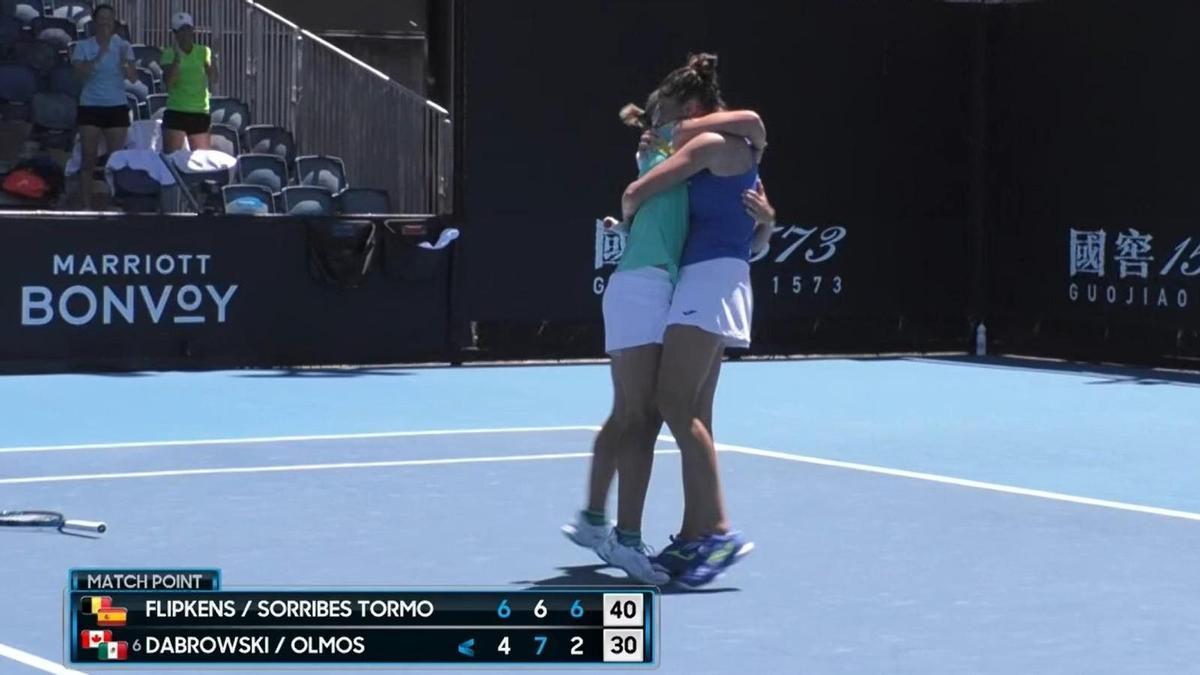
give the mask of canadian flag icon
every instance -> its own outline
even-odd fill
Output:
[[[106,630],[85,630],[81,632],[80,644],[82,649],[95,649],[103,642],[108,642],[112,640],[112,631]]]

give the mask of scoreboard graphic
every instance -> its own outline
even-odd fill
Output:
[[[652,587],[548,588],[529,590],[491,589],[353,589],[221,588],[218,570],[72,570],[67,595],[67,656],[70,664],[131,666],[141,664],[195,666],[318,664],[343,667],[400,665],[511,666],[596,666],[655,667],[658,659],[658,590]]]

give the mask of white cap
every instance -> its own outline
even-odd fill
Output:
[[[172,17],[171,24],[172,31],[178,31],[185,28],[190,28],[194,27],[194,21],[191,15],[186,12],[178,12]]]

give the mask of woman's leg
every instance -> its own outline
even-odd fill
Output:
[[[657,344],[638,347],[628,351],[617,366],[617,379],[623,393],[623,435],[617,453],[617,465],[620,478],[618,488],[618,511],[617,528],[627,539],[636,538],[632,543],[640,544],[640,535],[645,502],[654,460],[654,449],[662,420],[658,413],[655,400],[655,391],[662,346]]]
[[[211,149],[211,136],[209,132],[205,132],[198,134],[188,134],[187,137],[189,145],[192,151],[199,150]]]
[[[80,126],[79,130],[81,146],[80,185],[81,206],[84,211],[92,210],[94,173],[97,160],[98,148],[101,135],[101,128],[93,126]]]
[[[712,376],[712,368],[724,349],[723,340],[720,336],[689,325],[670,325],[665,335],[657,388],[657,402],[660,411],[681,449],[685,505],[690,517],[680,535],[683,540],[693,540],[712,534],[721,534],[728,531],[728,524],[723,505],[714,443],[704,418],[709,415],[703,407],[704,386]]]
[[[183,148],[187,135],[183,131],[175,129],[168,129],[164,128],[164,152],[170,154]]]
[[[707,378],[702,386],[699,396],[698,407],[700,418],[711,437],[715,437],[715,431],[713,425],[713,411],[715,396],[723,355],[723,349],[717,353],[709,370]],[[682,522],[680,532],[695,532],[700,528],[695,511],[695,504],[685,500]],[[688,477],[685,473],[685,481]]]
[[[657,422],[651,434],[645,430],[646,424],[640,421],[647,411],[656,419],[657,412],[653,407],[653,389],[661,346],[653,344],[620,350],[611,356],[611,372],[614,394],[613,410],[594,440],[592,461],[589,476],[587,506],[580,519],[591,527],[581,528],[582,523],[564,525],[564,532],[578,544],[591,547],[600,544],[601,530],[582,533],[581,529],[603,528],[603,536],[607,535],[607,518],[605,514],[608,494],[617,471],[621,450],[627,446],[645,447],[648,435],[654,436],[649,441],[649,461],[653,459],[653,445],[661,422]],[[636,475],[643,471],[648,476],[650,468],[639,469],[635,460],[626,470],[634,475],[627,479],[622,473],[622,491],[642,480]],[[626,506],[632,503],[625,499]]]
[[[103,134],[108,152],[110,154],[124,149],[126,144],[128,133],[128,128],[124,127],[111,127],[103,130]]]

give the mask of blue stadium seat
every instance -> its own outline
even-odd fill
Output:
[[[50,93],[38,93],[33,97],[31,105],[33,128],[33,138],[39,142],[44,149],[55,149],[68,151],[73,148],[76,129],[77,100],[73,97],[64,94]]]
[[[92,20],[93,12],[91,4],[75,0],[67,2],[57,2],[51,14],[54,17],[71,21],[76,27],[76,35],[86,35],[89,25]]]
[[[255,154],[271,154],[283,158],[287,166],[293,166],[296,155],[296,143],[290,131],[274,125],[250,125],[244,131],[244,141],[242,145],[245,152]]]
[[[238,134],[242,134],[251,123],[251,116],[249,106],[245,103],[235,98],[213,96],[210,101],[210,112],[213,124],[222,124],[233,128]]]
[[[167,104],[168,98],[168,94],[151,94],[147,99],[148,111],[149,117],[153,119],[158,112],[165,109]]]
[[[19,20],[25,25],[29,25],[35,19],[46,16],[45,6],[42,0],[16,0],[13,16]]]
[[[12,52],[16,44],[22,38],[23,24],[14,17],[7,15],[0,15],[0,57],[8,57]]]
[[[137,67],[138,81],[145,85],[149,96],[159,92],[160,94],[157,80],[154,75],[149,69],[141,67]]]
[[[146,111],[146,103],[142,101],[132,93],[127,92],[126,95],[127,104],[129,108],[131,117],[131,121],[137,121],[147,118]]]
[[[337,157],[318,155],[300,157],[296,159],[296,181],[298,185],[316,186],[325,188],[335,195],[349,187],[343,160]]]
[[[283,189],[282,194],[283,211],[289,215],[302,216],[331,216],[335,214],[333,195],[324,188],[312,186],[291,186]]]
[[[221,124],[213,124],[210,128],[212,149],[219,150],[235,157],[240,156],[240,139],[238,134],[235,129],[227,125]]]
[[[68,64],[61,64],[51,71],[48,77],[48,91],[52,93],[58,93],[68,95],[78,100],[82,86],[76,75],[73,67]]]
[[[57,47],[47,42],[36,40],[31,41],[20,41],[15,46],[14,53],[17,61],[31,67],[41,76],[47,76],[53,69],[67,60]]]
[[[78,31],[75,23],[67,19],[48,17],[35,18],[31,23],[31,34],[37,40],[49,43],[61,52],[66,52],[70,45],[78,39]]]
[[[38,74],[32,69],[22,64],[0,64],[0,101],[4,104],[0,114],[5,120],[29,120],[30,116],[29,105],[33,97],[37,92],[39,87]]]
[[[392,213],[390,194],[384,190],[368,188],[348,188],[338,194],[335,200],[338,214],[347,215],[388,214]]]
[[[143,44],[132,45],[135,59],[139,67],[149,67],[149,63],[155,63],[161,65],[162,51],[160,48]]]
[[[275,155],[259,154],[243,154],[238,157],[238,166],[237,173],[239,181],[244,184],[250,184],[262,186],[269,190],[274,194],[281,192],[283,188],[287,186],[287,170],[284,161]]]
[[[274,196],[268,189],[258,185],[242,184],[227,185],[222,189],[222,193],[227,213],[231,211],[231,205],[238,200],[249,197],[261,201],[266,207],[268,213],[275,213]]]
[[[50,11],[50,16],[61,19],[69,19],[78,26],[80,34],[82,34],[85,24],[90,22],[95,6],[82,0],[53,0],[54,9]]]

